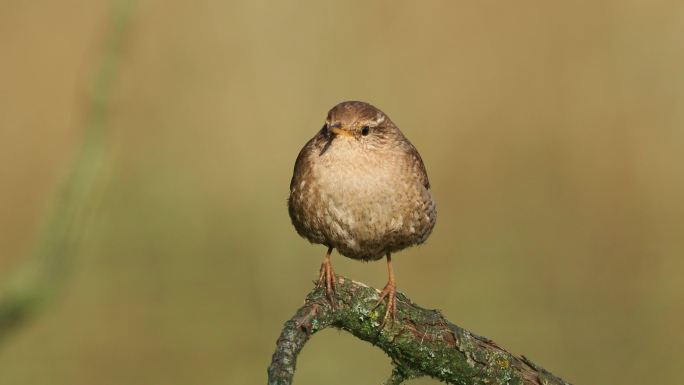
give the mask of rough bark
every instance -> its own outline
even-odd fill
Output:
[[[309,338],[317,332],[329,327],[334,327],[345,331],[380,348],[391,358],[394,368],[386,384],[395,385],[414,377],[429,376],[447,383],[458,384],[491,384],[568,385],[568,383],[533,363],[524,356],[515,356],[488,339],[474,334],[449,322],[438,311],[421,308],[401,293],[397,293],[397,314],[394,322],[381,326],[384,310],[384,303],[373,310],[380,291],[362,284],[338,276],[337,287],[335,295],[336,307],[332,308],[326,297],[324,290],[316,288],[307,295],[305,303],[285,324],[277,343],[268,372],[268,385],[288,385],[292,383],[297,356]]]

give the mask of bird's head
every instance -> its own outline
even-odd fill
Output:
[[[321,133],[327,140],[326,150],[335,138],[341,138],[358,142],[364,144],[365,148],[381,147],[395,139],[400,140],[404,137],[387,115],[377,108],[367,103],[359,101],[347,101],[338,104],[331,109],[328,114]]]

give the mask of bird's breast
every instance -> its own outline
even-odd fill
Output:
[[[297,181],[291,194],[296,198],[294,204],[307,209],[299,210],[306,218],[302,218],[313,237],[307,236],[310,240],[335,247],[343,254],[352,258],[367,259],[381,258],[386,252],[394,251],[424,241],[434,225],[434,205],[430,194],[407,164],[402,164],[401,158],[360,151],[342,146],[330,150],[322,155],[316,155],[308,164],[307,177]]]

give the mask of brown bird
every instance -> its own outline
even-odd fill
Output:
[[[327,296],[332,305],[336,278],[330,262],[333,248],[346,257],[366,261],[377,260],[386,255],[388,270],[388,282],[381,293],[377,306],[387,297],[387,305],[383,323],[390,317],[394,318],[396,310],[396,283],[391,262],[392,253],[426,241],[436,223],[436,206],[429,190],[430,186],[424,164],[419,153],[386,114],[368,103],[357,101],[347,101],[334,106],[329,112],[322,128],[301,150],[295,163],[288,202],[289,213],[293,224],[299,234],[313,243],[326,245],[328,249],[321,267],[318,285],[325,286]]]

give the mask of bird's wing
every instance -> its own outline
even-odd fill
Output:
[[[311,152],[315,142],[317,140],[317,136],[315,136],[308,141],[300,151],[296,159],[293,172],[293,176],[291,180],[290,187],[291,192],[295,185],[302,175],[304,173],[308,170],[305,164],[308,160],[307,158]]]
[[[408,155],[411,161],[412,167],[419,175],[421,181],[425,188],[429,190],[430,185],[426,169],[422,159],[419,153],[415,147],[408,141]]]

